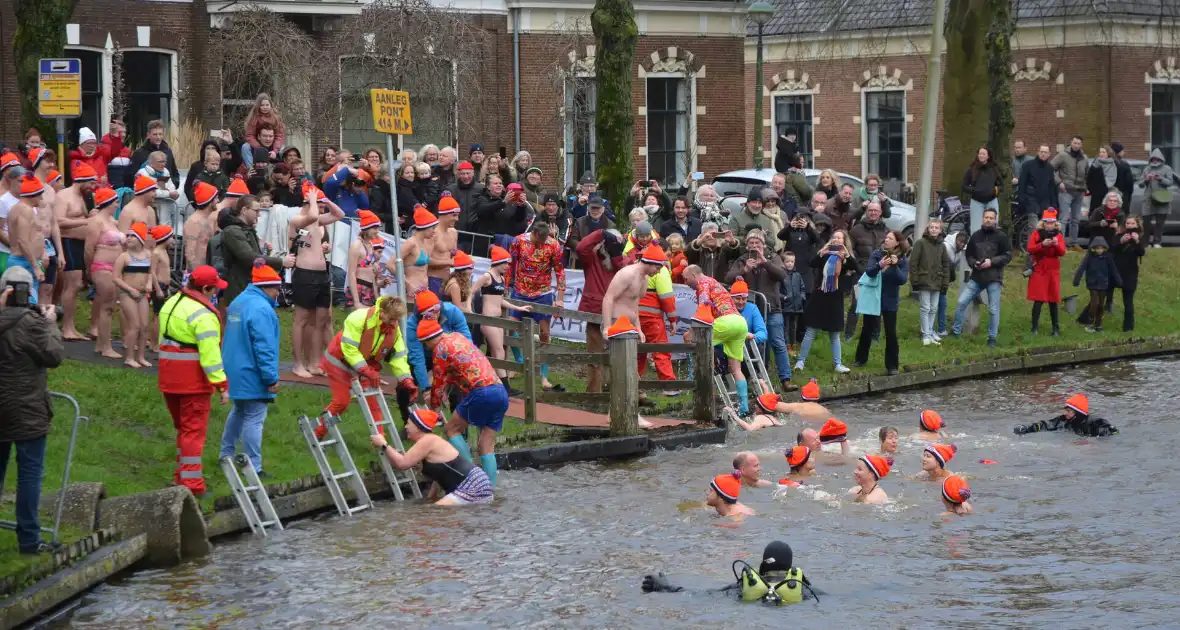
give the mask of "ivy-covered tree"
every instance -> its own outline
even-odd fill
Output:
[[[66,39],[66,25],[78,4],[78,0],[16,0],[15,8],[16,24],[12,46],[16,67],[16,78],[21,104],[21,126],[37,128],[45,139],[56,138],[55,122],[40,118],[38,111],[38,90],[39,72],[38,63],[41,58],[63,58]]]
[[[596,63],[597,99],[595,116],[596,142],[596,174],[601,191],[615,208],[623,208],[634,178],[632,151],[634,132],[634,114],[631,97],[634,56],[638,35],[634,6],[631,0],[597,0],[591,15],[592,28],[596,41]]]
[[[987,0],[986,4],[990,20],[986,41],[990,99],[988,131],[988,143],[999,166],[1006,193],[1000,195],[1001,222],[1007,230],[1010,226],[1011,186],[1013,176],[1011,164],[1011,137],[1015,124],[1012,101],[1011,39],[1016,29],[1011,0]],[[1015,242],[1020,235],[1009,233]]]

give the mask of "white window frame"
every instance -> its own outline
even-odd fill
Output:
[[[446,142],[436,143],[439,147],[450,146],[456,148],[458,158],[459,134],[459,107],[458,74],[457,59],[446,59],[450,62],[452,79],[451,83],[455,104],[450,120],[450,136]],[[344,112],[343,103],[343,63],[345,59],[363,56],[355,54],[340,55],[337,60],[337,84],[339,118],[338,123],[338,148],[344,146],[343,135]],[[404,135],[395,135],[395,149],[399,155],[404,149]],[[386,160],[393,161],[395,156],[386,156]],[[413,105],[413,94],[411,94],[411,108]],[[382,142],[379,149],[386,145]]]
[[[815,144],[815,109],[817,92],[813,89],[807,90],[778,90],[770,93],[771,127],[771,142],[768,151],[773,158],[778,135],[778,127],[776,99],[780,97],[796,97],[805,96],[810,99],[812,117],[807,127],[811,132],[811,147],[812,165],[805,164],[804,168],[814,168],[814,164],[817,148]]]
[[[101,96],[99,118],[100,127],[109,124],[111,116],[113,98],[112,91],[112,58],[111,51],[100,47],[77,45],[65,45],[64,54],[67,58],[73,57],[70,51],[75,50],[99,53],[101,62],[100,81]],[[104,133],[98,133],[103,130],[93,130],[100,136]]]
[[[861,88],[860,92],[861,96],[861,180],[865,179],[869,173],[868,119],[867,112],[868,93],[901,92],[903,97],[902,104],[902,134],[903,138],[902,157],[902,181],[904,182],[908,174],[908,96],[908,92],[903,86],[892,86],[884,88]],[[884,174],[873,172],[884,179],[888,179]]]
[[[569,114],[570,94],[571,88],[569,79],[594,79],[597,74],[585,72],[578,72],[563,82],[563,106],[565,114],[563,137],[562,156],[565,184],[567,188],[577,183],[582,173],[572,173],[570,157],[574,139],[574,122]],[[597,133],[593,124],[590,128],[590,144],[595,155],[597,151]],[[595,83],[594,88],[594,111],[597,111],[598,90]]]
[[[645,140],[644,149],[645,177],[650,175],[650,138],[647,138],[650,112],[649,79],[674,78],[681,80],[690,91],[688,109],[685,115],[685,121],[687,126],[685,155],[691,156],[691,163],[687,165],[685,177],[690,173],[698,171],[697,130],[696,120],[697,116],[697,81],[695,73],[667,72],[648,72],[643,76],[645,96],[645,114],[644,128]],[[683,176],[678,182],[661,182],[661,187],[665,188],[674,183],[678,188],[683,182]]]
[[[70,50],[81,50],[102,53],[102,109],[99,124],[108,126],[113,112],[113,48],[103,48],[81,45],[66,45],[64,51],[68,55]],[[170,64],[169,131],[175,133],[179,125],[179,76],[180,70],[177,52],[161,47],[124,47],[121,52],[150,52],[168,55]],[[146,129],[140,130],[128,129],[128,138],[133,139],[142,139],[146,134]],[[95,131],[100,136],[111,131],[107,128]]]
[[[1154,136],[1154,121],[1156,114],[1153,104],[1153,96],[1156,86],[1166,86],[1180,93],[1180,80],[1160,77],[1156,76],[1152,76],[1150,81],[1147,82],[1149,114],[1147,118],[1147,130],[1148,142],[1145,149],[1148,154],[1154,149],[1160,147],[1160,143]],[[1175,162],[1169,158],[1173,157],[1170,153],[1175,149],[1170,148],[1168,153],[1165,154],[1165,159],[1168,164],[1171,165]],[[1180,121],[1176,124],[1180,125]]]

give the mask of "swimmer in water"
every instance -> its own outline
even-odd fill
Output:
[[[764,394],[757,397],[758,411],[748,422],[739,420],[739,425],[746,430],[755,430],[784,424],[775,414],[792,414],[805,421],[819,422],[830,416],[829,410],[818,403],[809,401],[807,397],[810,392],[818,399],[819,391],[818,385],[813,381],[802,388],[804,398],[804,402],[790,403],[783,402],[777,394],[771,393]]]
[[[952,472],[946,468],[946,464],[954,457],[958,449],[956,445],[932,444],[926,446],[922,454],[921,466],[922,470],[916,475],[915,480],[942,481],[952,476]]]
[[[785,457],[790,469],[790,475],[779,480],[779,485],[794,487],[798,487],[804,483],[807,478],[815,475],[815,458],[813,458],[811,449],[806,446],[799,445],[786,450]]]
[[[880,450],[879,455],[886,456],[893,456],[897,453],[899,438],[899,431],[896,427],[890,426],[886,426],[879,429]]]
[[[438,413],[430,410],[416,409],[410,412],[409,421],[405,423],[406,436],[415,444],[404,455],[388,445],[383,434],[371,435],[371,443],[399,470],[405,470],[421,463],[423,474],[433,480],[446,495],[434,504],[447,506],[491,503],[493,499],[493,488],[489,478],[483,469],[474,465],[447,440],[433,433],[439,419]],[[435,487],[430,494],[435,495]]]
[[[715,509],[720,516],[739,517],[756,514],[753,510],[738,501],[741,489],[741,472],[735,469],[732,473],[719,475],[712,480],[706,492],[706,505]]]
[[[812,599],[818,600],[818,595],[824,593],[813,588],[801,569],[793,566],[793,551],[786,542],[775,541],[768,544],[764,550],[763,559],[757,571],[742,561],[734,561],[733,566],[735,581],[720,588],[710,589],[705,592],[735,596],[740,602],[761,602],[777,605],[786,605]],[[691,592],[683,587],[671,585],[664,573],[646,575],[641,585],[644,593],[661,592],[666,593]],[[739,574],[738,565],[746,565]]]
[[[879,480],[887,476],[893,464],[892,458],[873,455],[864,455],[857,460],[857,464],[852,476],[858,487],[849,490],[849,494],[854,494],[856,503],[875,504],[883,504],[888,501],[888,497],[884,490],[879,487]]]
[[[774,485],[771,481],[760,478],[760,461],[756,454],[747,451],[738,453],[734,458],[732,463],[734,470],[738,472],[740,476],[740,480],[743,486],[756,488],[759,487],[768,487]]]
[[[972,496],[968,484],[960,477],[956,475],[950,475],[942,482],[942,502],[947,511],[943,515],[955,515],[962,516],[973,513],[972,505],[967,500]]]
[[[777,426],[783,426],[784,422],[776,416],[776,409],[778,398],[777,394],[764,394],[757,397],[758,413],[752,414],[747,421],[738,416],[735,421],[744,431],[754,431]]]
[[[1018,435],[1043,431],[1071,430],[1079,435],[1091,437],[1101,437],[1115,435],[1119,433],[1118,429],[1102,418],[1090,416],[1088,410],[1088,398],[1083,394],[1075,394],[1066,401],[1064,413],[1052,419],[1014,427],[1014,432]]]
[[[818,434],[821,445],[826,444],[839,443],[842,457],[850,454],[850,447],[847,441],[847,425],[843,422],[835,418],[829,418],[821,428]]]
[[[933,442],[941,441],[943,437],[942,429],[947,426],[939,414],[932,410],[928,409],[921,412],[919,423],[919,431],[913,438],[924,441]]]

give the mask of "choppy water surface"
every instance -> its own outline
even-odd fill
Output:
[[[554,471],[502,472],[495,505],[457,510],[385,502],[368,514],[301,521],[265,541],[244,537],[217,545],[211,558],[167,571],[140,572],[90,593],[79,611],[60,628],[308,628],[445,627],[710,628],[737,622],[767,626],[788,623],[802,627],[1021,627],[1118,628],[1176,627],[1180,606],[1176,494],[1180,432],[1172,421],[1180,399],[1179,361],[1147,360],[1052,373],[1015,376],[833,405],[833,412],[849,424],[855,450],[875,449],[877,427],[893,423],[912,435],[922,407],[940,410],[960,451],[949,467],[969,477],[976,515],[944,519],[937,486],[907,479],[920,469],[921,444],[904,439],[895,471],[881,483],[895,503],[881,507],[818,500],[798,491],[775,498],[770,490],[744,490],[741,499],[760,513],[737,527],[689,504],[702,498],[709,478],[728,470],[733,453],[746,448],[763,454],[763,476],[774,480],[787,472],[781,449],[794,438],[794,427],[737,435],[725,446],[665,453],[626,463],[570,465]],[[766,541],[788,540],[813,583],[829,594],[820,602],[773,610],[707,595],[642,594],[639,587],[642,574],[661,569],[678,583],[708,588],[732,580],[730,564],[737,557],[755,564]],[[1013,424],[1055,415],[1068,393],[1090,392],[1092,411],[1114,421],[1122,435],[1095,441],[1057,432],[1015,437]],[[821,466],[819,484],[833,494],[852,488],[849,466]]]

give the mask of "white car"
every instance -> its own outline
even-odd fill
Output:
[[[776,171],[770,168],[733,171],[719,175],[711,182],[720,199],[720,205],[732,214],[740,210],[750,189],[755,186],[769,187],[770,182]],[[899,230],[912,240],[916,214],[915,206],[890,198],[891,216],[884,221],[890,230]],[[822,170],[804,168],[803,172],[808,182],[814,187]],[[850,183],[858,187],[863,186],[863,181],[855,176],[837,172],[843,183]]]

